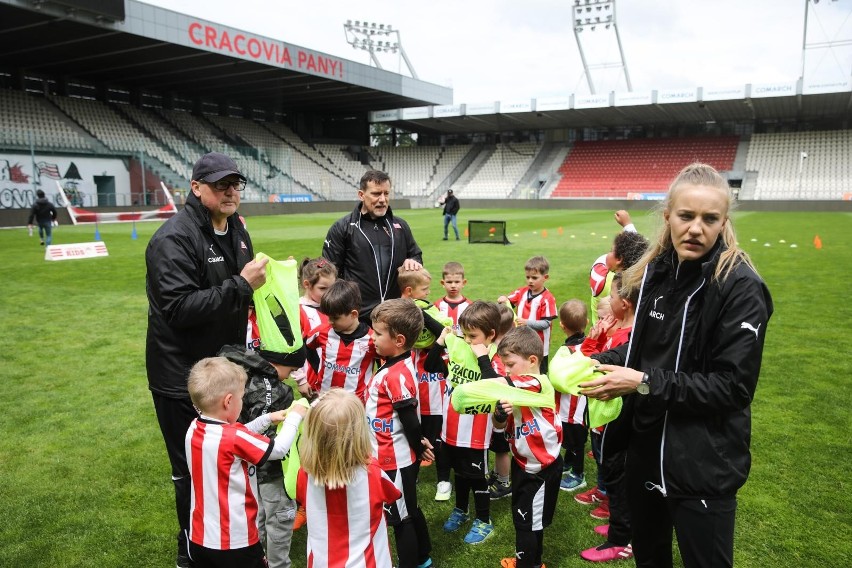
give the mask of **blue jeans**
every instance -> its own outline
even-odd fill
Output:
[[[444,239],[448,238],[448,226],[452,221],[452,226],[455,233],[456,240],[459,240],[459,232],[458,228],[456,215],[444,214]]]
[[[45,242],[46,245],[50,245],[52,242],[52,220],[47,222],[38,222],[39,232],[39,236],[41,240]]]

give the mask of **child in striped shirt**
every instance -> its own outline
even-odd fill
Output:
[[[257,495],[256,466],[261,466],[268,460],[283,459],[295,439],[298,426],[307,409],[301,405],[263,415],[245,425],[236,422],[241,413],[247,375],[242,367],[222,357],[209,357],[201,360],[191,368],[187,386],[191,399],[200,414],[190,425],[185,438],[185,448],[191,479],[190,556],[197,568],[220,566],[264,568],[266,564],[257,526]],[[285,426],[273,441],[261,434],[271,425],[283,421]]]
[[[301,467],[297,480],[296,500],[306,508],[308,532],[307,543],[308,568],[358,565],[367,568],[391,568],[392,561],[383,507],[398,500],[402,494],[380,467],[372,452],[369,428],[363,404],[355,395],[338,388],[333,388],[322,395],[309,411],[305,421],[300,447]]]

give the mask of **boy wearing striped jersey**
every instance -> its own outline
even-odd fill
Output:
[[[259,539],[257,523],[257,495],[256,468],[269,460],[282,459],[290,449],[306,408],[298,404],[289,410],[264,414],[246,425],[236,422],[241,412],[247,375],[242,367],[222,357],[209,357],[197,362],[190,372],[187,386],[191,399],[200,414],[190,425],[185,438],[185,448],[191,479],[190,555],[196,567],[215,566],[265,567],[264,551]],[[272,425],[284,421],[284,427],[274,441],[260,434]]]
[[[536,256],[529,259],[525,265],[525,271],[527,286],[517,289],[508,296],[502,296],[498,297],[498,303],[503,303],[508,300],[517,310],[516,324],[530,327],[537,333],[543,344],[543,356],[538,363],[542,373],[547,373],[547,368],[552,320],[557,317],[555,296],[544,286],[549,277],[549,263],[544,256]]]
[[[460,317],[460,325],[464,335],[463,340],[446,328],[427,357],[426,370],[444,372],[447,378],[442,435],[442,440],[447,457],[454,472],[456,495],[454,508],[443,527],[445,532],[455,532],[471,518],[468,511],[471,491],[474,497],[475,518],[463,541],[469,544],[478,544],[489,538],[494,529],[490,515],[490,495],[487,476],[488,470],[487,452],[492,436],[492,426],[489,413],[461,414],[454,409],[451,403],[453,388],[462,384],[482,380],[482,375],[471,347],[479,343],[488,350],[490,363],[498,374],[504,371],[494,342],[499,330],[501,319],[499,308],[495,303],[477,300],[470,305]],[[446,351],[437,348],[446,345]]]
[[[423,328],[423,314],[411,299],[400,298],[386,301],[374,308],[371,314],[376,352],[385,362],[371,378],[366,391],[366,415],[372,433],[371,440],[374,455],[381,467],[401,491],[402,497],[385,509],[387,522],[394,530],[399,568],[431,567],[431,542],[425,518],[417,502],[416,482],[421,459],[434,460],[431,444],[421,433],[417,407],[417,393],[416,370],[411,354],[411,348]]]
[[[562,429],[553,409],[522,406],[513,406],[508,400],[499,400],[492,417],[495,429],[504,428],[514,457],[512,464],[512,516],[516,534],[516,557],[504,559],[500,564],[505,568],[543,568],[543,530],[552,523],[557,500],[562,471],[561,453]],[[507,375],[501,378],[493,371],[484,356],[486,352],[482,348],[474,347],[484,377],[505,381],[513,387],[541,393],[542,382],[548,380],[546,376],[539,373],[539,363],[543,350],[541,340],[530,328],[521,326],[510,330],[501,341],[498,351],[506,367]]]
[[[364,400],[366,387],[373,375],[376,355],[372,329],[358,319],[358,315],[361,297],[357,284],[343,280],[336,280],[329,288],[320,301],[320,311],[327,315],[328,322],[313,330],[306,342],[307,350],[321,350],[317,372],[317,382],[312,386],[313,390],[321,393],[333,388],[343,388]]]
[[[463,289],[467,282],[464,271],[463,265],[457,262],[447,262],[442,269],[442,275],[441,284],[445,290],[446,294],[444,297],[436,301],[435,305],[442,314],[453,320],[453,332],[460,337],[462,334],[459,324],[459,317],[463,312],[472,302],[463,295]]]

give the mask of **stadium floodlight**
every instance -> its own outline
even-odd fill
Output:
[[[573,17],[574,23],[573,30],[589,88],[592,95],[597,94],[592,77],[591,69],[609,69],[618,67],[623,71],[628,91],[632,93],[632,86],[616,21],[616,0],[575,0]],[[598,31],[599,27],[603,30],[614,30],[620,58],[618,62],[607,61],[590,65],[587,60],[580,34],[586,29],[592,32]]]
[[[379,69],[384,69],[376,55],[377,52],[384,53],[399,53],[413,79],[419,78],[402,46],[400,32],[391,25],[357,20],[353,24],[352,20],[348,20],[343,24],[346,40],[354,49],[361,49],[369,52],[372,63]],[[390,36],[395,36],[396,41],[390,42]],[[387,38],[379,40],[379,37]]]

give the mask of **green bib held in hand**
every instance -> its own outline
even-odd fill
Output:
[[[291,353],[301,348],[303,341],[300,329],[299,295],[297,265],[295,260],[276,261],[261,252],[255,257],[259,260],[265,258],[269,259],[266,268],[266,283],[254,291],[253,299],[261,343],[261,349],[281,353]]]

